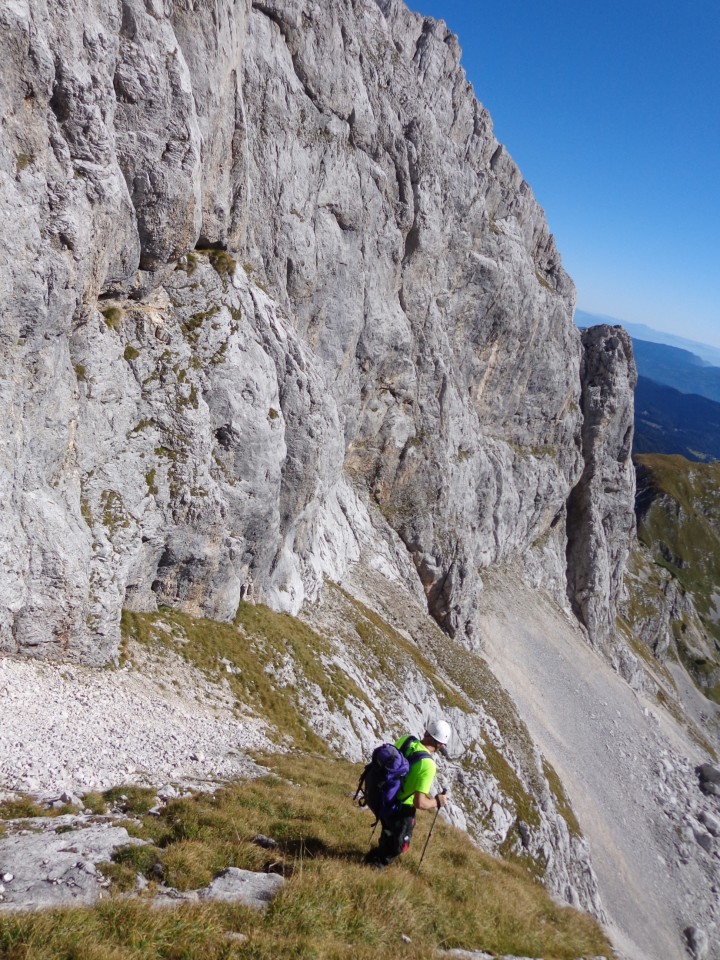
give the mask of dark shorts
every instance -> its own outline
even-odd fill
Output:
[[[387,865],[408,850],[415,823],[415,811],[413,807],[405,806],[398,814],[381,822],[382,829],[378,846],[368,857],[369,861],[383,865]]]

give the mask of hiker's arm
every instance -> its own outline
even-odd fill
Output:
[[[445,806],[447,802],[446,794],[439,794],[435,797],[431,797],[426,794],[417,791],[414,795],[413,804],[416,809],[421,810],[434,810]]]

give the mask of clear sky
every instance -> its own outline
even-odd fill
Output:
[[[717,0],[543,0],[407,0],[412,10],[441,19],[459,36],[465,70],[477,96],[491,114],[498,140],[506,146],[544,208],[567,270],[578,287],[577,307],[720,346],[720,5]]]

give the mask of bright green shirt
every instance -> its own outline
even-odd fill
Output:
[[[426,757],[411,765],[409,772],[398,795],[399,803],[412,806],[415,793],[429,794],[431,787],[436,775],[436,765],[433,759]],[[416,752],[426,752],[424,745],[417,740],[407,751],[407,758],[410,759]],[[394,746],[400,750],[409,737],[405,736],[395,742]]]

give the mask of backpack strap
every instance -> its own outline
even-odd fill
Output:
[[[411,735],[406,738],[399,750],[408,761],[411,766],[423,759],[431,759],[430,754],[424,751],[418,751],[410,756],[408,756],[408,751],[413,744],[421,742],[415,737]]]

